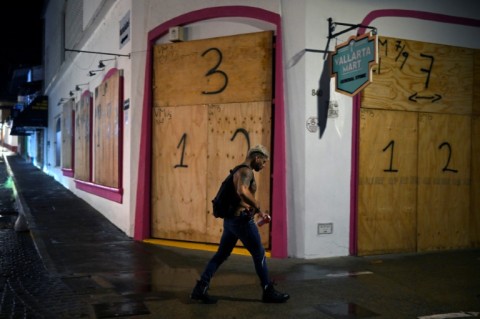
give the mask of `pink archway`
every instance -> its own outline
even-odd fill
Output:
[[[152,30],[148,34],[147,52],[145,74],[144,97],[142,113],[142,122],[140,142],[140,160],[138,166],[138,177],[135,219],[134,240],[142,240],[150,237],[151,191],[150,185],[151,167],[151,123],[153,51],[153,46],[156,40],[168,33],[170,27],[190,24],[195,22],[224,17],[239,17],[255,19],[271,23],[276,27],[275,71],[274,124],[272,154],[272,209],[275,213],[275,220],[272,224],[271,241],[271,257],[283,258],[287,257],[287,224],[286,201],[286,178],[285,169],[286,165],[285,142],[285,122],[282,53],[282,43],[281,18],[279,14],[255,7],[243,6],[223,6],[202,9],[190,12],[167,21]]]

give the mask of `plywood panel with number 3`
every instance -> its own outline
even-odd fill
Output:
[[[373,110],[361,109],[360,140],[360,169],[358,207],[358,250],[360,255],[379,253],[406,252],[415,251],[416,179],[417,147],[417,114],[408,112]]]
[[[219,242],[223,226],[221,219],[215,219],[212,213],[211,199],[215,196],[221,183],[231,169],[245,160],[249,145],[262,144],[270,150],[271,142],[271,102],[252,102],[250,103],[238,103],[215,105],[209,106],[208,127],[208,169],[207,174],[208,192],[207,197],[208,201],[207,238],[207,242]],[[259,172],[254,173],[257,185],[257,192],[256,197],[260,202],[263,210],[270,210],[270,164],[268,161],[266,167]],[[268,248],[269,242],[269,225],[264,225],[260,229],[263,244]],[[271,218],[275,218],[273,211]]]
[[[418,251],[468,247],[469,241],[470,187],[471,133],[471,116],[427,114],[420,113],[419,118],[419,162],[418,166],[419,178],[418,203]]]
[[[206,184],[205,173],[207,169],[207,106],[182,106],[184,107],[153,108],[153,126],[152,167],[152,233],[154,237],[180,240],[203,241],[205,236],[206,210]]]
[[[206,104],[271,100],[272,94],[272,51],[273,35],[272,31],[262,32],[168,44],[157,45],[154,49],[154,87],[154,100],[155,106],[168,106],[202,104]]]

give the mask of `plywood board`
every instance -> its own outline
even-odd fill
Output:
[[[119,151],[120,153],[119,144],[120,120],[120,109],[121,107],[119,97],[120,73],[118,70],[99,86],[95,90],[94,130],[94,180],[96,184],[116,188],[120,188],[119,171]]]
[[[272,94],[272,47],[273,35],[271,31],[176,43],[165,44],[154,46],[154,107],[170,106],[254,101],[262,101],[271,100]]]
[[[72,152],[73,142],[72,144],[73,136],[73,128],[72,121],[74,104],[73,100],[69,99],[68,101],[63,104],[61,120],[61,124],[62,150],[61,154],[62,168],[67,169],[73,169]]]
[[[419,114],[419,154],[418,173],[419,177],[418,202],[418,250],[422,251],[468,247],[469,243],[470,189],[471,153],[471,116],[430,114]]]
[[[91,144],[92,122],[92,95],[89,93],[84,93],[79,102],[76,104],[75,119],[75,179],[86,181],[91,181]]]
[[[411,252],[416,250],[416,222],[417,162],[417,114],[409,112],[389,111],[362,109],[360,123],[360,154],[359,177],[358,216],[358,255],[400,252]]]
[[[364,90],[362,106],[366,108],[403,110],[412,111],[457,114],[470,114],[472,110],[473,70],[473,50],[464,48],[393,38],[379,37],[379,64],[374,70],[372,83]]]
[[[472,162],[471,183],[471,198],[470,221],[470,241],[472,247],[480,247],[480,116],[472,116],[472,154],[471,158]]]
[[[153,113],[152,134],[153,132],[152,159],[153,164],[152,171],[152,236],[159,238],[195,241],[204,241],[207,215],[206,208],[206,192],[207,186],[206,182],[207,162],[207,106],[181,106],[183,107],[154,108]]]
[[[475,50],[474,53],[474,70],[473,101],[473,111],[472,113],[476,115],[480,115],[480,62],[480,50]]]
[[[208,212],[206,241],[211,242],[218,242],[223,229],[222,219],[215,219],[212,214],[211,201],[215,196],[221,183],[231,169],[245,160],[249,147],[260,144],[270,149],[271,143],[271,125],[272,119],[270,102],[252,102],[248,103],[234,103],[208,106],[208,161],[207,180],[208,190],[207,194],[208,206]],[[262,172],[254,173],[257,185],[256,199],[261,203],[262,209],[270,211],[270,173],[271,167],[268,161]],[[259,230],[265,247],[269,247],[269,225],[264,225]],[[276,212],[270,212],[274,220]]]

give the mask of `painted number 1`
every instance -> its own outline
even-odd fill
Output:
[[[387,151],[388,148],[391,148],[390,163],[390,164],[389,168],[384,170],[384,172],[398,172],[398,170],[397,169],[393,169],[393,162],[394,148],[395,142],[393,139],[383,150],[383,152]]]
[[[180,164],[175,165],[174,168],[183,167],[181,168],[186,168],[189,166],[184,164],[184,158],[186,143],[187,138],[187,134],[185,133],[184,133],[181,138],[179,143],[177,146],[177,150],[183,144],[181,157],[180,162]]]

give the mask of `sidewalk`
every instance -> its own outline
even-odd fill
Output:
[[[192,302],[188,296],[197,278],[211,256],[211,252],[165,247],[134,241],[118,229],[97,211],[53,179],[17,155],[5,155],[6,161],[12,172],[18,200],[29,225],[30,233],[45,266],[51,274],[57,276],[90,305],[92,318],[276,318],[417,318],[425,316],[432,318],[453,318],[454,314],[463,312],[463,318],[479,317],[480,307],[480,250],[475,250],[366,257],[345,257],[308,260],[298,259],[268,259],[271,276],[278,284],[277,289],[289,293],[292,297],[286,304],[274,305],[260,303],[261,293],[251,258],[247,256],[233,255],[220,269],[212,282],[210,294],[220,299],[217,305],[205,305]],[[430,317],[437,314],[450,314],[442,317]]]

